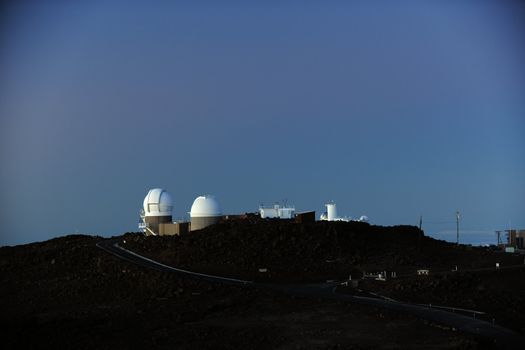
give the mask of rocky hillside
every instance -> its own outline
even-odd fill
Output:
[[[474,349],[490,345],[485,341],[406,315],[374,308],[311,297],[298,297],[254,289],[208,283],[186,279],[171,273],[163,273],[136,266],[110,255],[95,246],[101,237],[81,236],[68,236],[43,242],[20,246],[0,248],[0,327],[2,331],[2,345],[4,349],[37,348],[98,349],[240,349],[404,349],[408,347],[420,349]],[[178,254],[194,261],[193,253],[207,247],[211,250],[214,244],[196,245],[206,240],[204,233],[187,237],[186,250],[177,247]],[[227,258],[235,261],[260,254],[244,252],[243,258],[235,258],[233,249]],[[142,240],[143,245],[157,245],[170,240]],[[251,245],[245,237],[239,245],[239,251]],[[227,251],[227,240],[217,248],[221,253]],[[284,232],[277,230],[273,239],[279,242]],[[137,236],[126,235],[122,241]],[[281,244],[276,242],[275,249],[281,249]],[[210,252],[215,258],[221,254]],[[154,250],[163,250],[161,245]],[[294,261],[289,256],[286,261]]]
[[[128,348],[227,349],[248,348],[261,349],[408,348],[473,349],[491,347],[492,343],[457,332],[443,325],[433,324],[406,314],[310,296],[287,295],[274,291],[217,284],[189,279],[175,274],[150,270],[119,259],[95,246],[104,238],[76,235],[20,246],[0,248],[0,324],[5,348],[70,348],[101,349]],[[458,246],[426,237],[417,228],[408,226],[380,227],[361,223],[323,222],[300,224],[284,221],[232,220],[178,237],[145,237],[131,233],[113,238],[126,248],[172,265],[209,273],[277,283],[322,281],[347,278],[349,274],[360,276],[363,271],[396,270],[401,278],[379,284],[363,283],[361,287],[407,301],[445,303],[455,300],[461,305],[479,309],[487,306],[479,300],[491,301],[496,307],[484,310],[492,313],[508,327],[521,331],[524,323],[520,295],[524,295],[523,284],[513,282],[517,275],[505,270],[497,276],[491,273],[441,276],[438,271],[448,271],[457,264],[460,270],[492,266],[496,260],[505,266],[523,261],[522,257],[497,253],[487,249]],[[434,274],[425,279],[415,279],[414,274],[417,267],[429,267]]]
[[[417,268],[430,268],[435,271],[450,270],[456,266],[462,269],[494,266],[496,261],[506,264],[522,263],[522,258],[497,253],[487,248],[460,246],[426,237],[418,228],[411,226],[381,227],[358,222],[321,222],[298,224],[289,221],[265,220],[259,221],[236,221],[226,222],[180,236],[158,237],[144,237],[139,234],[127,234],[127,244],[130,248],[170,264],[204,272],[261,281],[296,281],[307,282],[331,279],[346,279],[351,273],[354,277],[362,275],[362,271],[396,271],[398,275],[413,274]],[[260,268],[268,269],[266,273],[259,273]]]

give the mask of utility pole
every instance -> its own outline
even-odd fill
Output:
[[[497,237],[497,244],[499,248],[501,242],[500,237],[501,231],[496,231]]]
[[[418,243],[420,246],[422,238],[423,234],[422,229],[422,215],[420,215],[419,224],[419,229],[420,231],[418,237]]]
[[[460,212],[458,211],[456,211],[456,215],[457,237],[457,245],[459,245],[459,228]]]

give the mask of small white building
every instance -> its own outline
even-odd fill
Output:
[[[276,204],[272,207],[268,207],[260,206],[259,209],[260,217],[264,219],[267,218],[292,219],[295,215],[295,207],[291,206],[291,207],[287,206],[283,206]]]

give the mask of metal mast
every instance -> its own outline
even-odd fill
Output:
[[[457,237],[457,245],[459,245],[459,228],[460,212],[458,211],[456,211],[456,215]]]

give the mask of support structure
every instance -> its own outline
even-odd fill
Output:
[[[459,228],[460,212],[458,211],[456,211],[456,215],[457,237],[457,245],[459,245]]]

